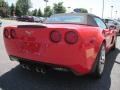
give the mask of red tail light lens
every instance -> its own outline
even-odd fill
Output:
[[[61,33],[58,31],[55,30],[50,33],[50,37],[51,41],[52,41],[56,43],[60,42],[61,40]]]
[[[9,38],[10,33],[8,29],[4,29],[4,36],[5,38]]]
[[[78,34],[77,33],[73,31],[70,31],[66,33],[65,36],[65,41],[70,44],[74,44],[77,43],[78,39]]]
[[[10,39],[14,39],[16,37],[16,33],[14,29],[8,30],[9,29],[4,29],[4,37]]]
[[[14,29],[12,29],[11,28],[10,33],[11,38],[15,38],[16,37],[16,33]]]

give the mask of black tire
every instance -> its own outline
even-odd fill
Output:
[[[112,50],[115,50],[116,48],[116,39],[113,46],[112,45]]]
[[[112,45],[112,50],[115,50],[116,48],[116,44],[114,43],[113,47]]]
[[[106,56],[105,53],[106,53],[105,46],[106,45],[102,44],[98,55],[96,61],[97,59],[96,68],[93,74],[93,75],[95,79],[100,79],[104,71],[105,63]]]

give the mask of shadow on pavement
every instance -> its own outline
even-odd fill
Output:
[[[91,76],[86,76],[80,77],[76,76],[69,72],[64,72],[52,71],[47,74],[43,75],[42,75],[39,73],[32,72],[21,69],[21,67],[19,66],[16,67],[10,71],[6,73],[2,76],[0,78],[0,88],[2,88],[4,90],[109,90],[111,85],[111,79],[110,77],[111,71],[115,62],[117,56],[120,51],[120,50],[116,49],[117,50],[113,51],[107,55],[107,59],[106,63],[105,72],[100,80],[95,80],[90,77]]]

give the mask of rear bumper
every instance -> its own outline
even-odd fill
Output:
[[[26,62],[26,61],[29,62],[35,62],[39,64],[40,63],[41,65],[41,63],[45,65],[55,66],[59,66],[64,68],[64,67],[78,74],[83,75],[90,73],[94,64],[96,57],[96,55],[92,56],[88,58],[86,56],[86,49],[84,49],[84,47],[81,49],[76,51],[76,49],[73,50],[73,52],[71,52],[68,50],[59,50],[59,52],[52,53],[52,51],[50,55],[50,53],[46,53],[46,56],[43,55],[43,56],[30,53],[29,54],[24,52],[20,53],[16,51],[17,52],[13,51],[7,50],[8,51],[8,55],[14,57],[18,59],[16,60],[22,60]],[[19,51],[18,48],[17,50]]]

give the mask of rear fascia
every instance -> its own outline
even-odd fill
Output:
[[[78,41],[76,44],[72,45],[65,42],[64,37],[65,33],[72,30],[68,29],[52,28],[21,28],[11,27],[7,27],[8,30],[15,29],[17,37],[15,38],[17,39],[8,39],[4,38],[5,45],[7,52],[9,56],[14,56],[31,60],[39,62],[49,63],[52,64],[65,66],[76,72],[80,74],[85,74],[89,73],[96,58],[97,54],[97,46],[95,42],[90,43],[90,41],[86,39],[92,37],[89,33],[88,31],[87,33],[89,34],[85,34],[86,32],[85,30],[73,30],[78,33],[79,37]],[[49,35],[52,30],[57,30],[62,34],[62,38],[61,42],[57,43],[54,43],[49,40]],[[28,33],[26,36],[25,33],[27,31],[33,32],[31,33],[33,34],[29,36]],[[25,44],[30,44],[29,48],[24,47]],[[95,52],[91,54],[90,53],[90,51]],[[28,43],[23,43],[23,42],[27,42]],[[95,31],[91,31],[93,32]],[[93,34],[95,33],[91,33]],[[32,45],[31,43],[32,41]],[[40,48],[39,46],[40,44]],[[90,55],[88,55],[89,53]],[[31,49],[32,48],[34,49]]]

